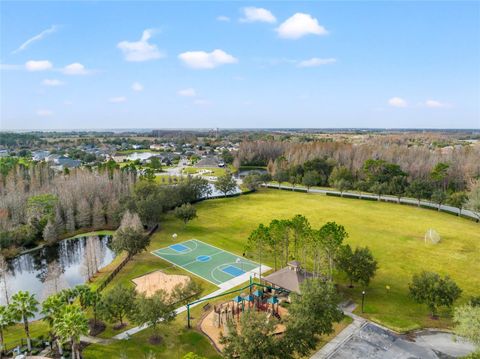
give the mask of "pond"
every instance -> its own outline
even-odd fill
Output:
[[[124,159],[130,161],[140,160],[141,161],[145,160],[155,155],[158,155],[158,153],[148,152],[133,152],[126,155],[115,156],[115,160],[118,162],[122,162]]]
[[[101,268],[109,264],[116,257],[110,246],[111,236],[103,236],[88,236],[63,240],[51,246],[45,246],[39,249],[26,253],[7,261],[7,273],[6,278],[7,290],[9,297],[21,290],[30,292],[36,295],[36,299],[40,302],[53,293],[83,283]],[[4,284],[0,282],[0,305],[6,305]]]

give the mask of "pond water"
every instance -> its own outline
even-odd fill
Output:
[[[214,185],[215,184],[209,183],[209,186],[211,190],[211,194],[208,196],[211,197],[224,196],[224,194],[216,189]],[[234,191],[230,192],[229,195],[241,193],[241,189],[237,186]],[[205,198],[204,196],[203,198]]]
[[[241,170],[238,172],[238,176],[241,178],[243,178],[247,176],[249,174],[253,172],[259,173],[262,174],[266,174],[267,172],[267,170],[260,168],[259,169],[255,169]]]
[[[51,246],[46,246],[37,250],[24,254],[7,261],[8,266],[6,280],[9,298],[19,290],[33,292],[40,303],[47,297],[57,291],[83,283],[99,269],[107,265],[114,259],[115,255],[110,246],[111,236],[86,236],[78,238],[66,239]],[[4,284],[0,282],[0,305],[6,304]]]
[[[134,161],[138,159],[141,160],[145,160],[149,158],[154,155],[156,154],[152,152],[133,152],[135,153],[131,153],[126,156],[127,160],[129,160]]]

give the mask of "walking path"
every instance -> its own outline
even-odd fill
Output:
[[[396,203],[412,205],[425,207],[450,213],[473,219],[480,222],[480,213],[465,209],[460,210],[459,208],[446,205],[439,205],[432,202],[422,200],[419,203],[417,199],[403,197],[399,199],[393,196],[385,195],[377,196],[379,195],[361,193],[347,192],[348,191],[342,193],[336,190],[332,190],[312,188],[307,191],[306,187],[298,186],[294,187],[287,185],[283,185],[279,186],[271,183],[261,185],[264,187],[276,189],[288,190],[322,194],[330,194],[344,197],[345,198],[365,199],[372,200],[379,200],[392,203]]]
[[[219,289],[213,292],[208,294],[199,300],[202,300],[214,297],[223,293],[245,282],[249,281],[250,276],[258,276],[260,271],[260,267],[256,268],[230,280],[219,285]],[[143,325],[141,326],[135,327],[121,333],[113,337],[113,339],[121,340],[125,339],[129,339],[130,336],[135,334],[149,327],[147,325]],[[185,312],[187,309],[185,305],[175,310],[176,315]],[[272,269],[265,265],[261,265],[261,272],[262,274]],[[200,304],[200,302],[190,306],[190,308],[194,307]]]

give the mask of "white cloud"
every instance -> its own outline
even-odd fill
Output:
[[[24,50],[33,43],[41,40],[47,36],[55,32],[58,28],[59,27],[55,25],[51,26],[51,27],[32,37],[19,46],[20,47],[13,51],[12,54],[14,54]]]
[[[240,22],[261,22],[274,23],[277,21],[274,15],[268,10],[263,8],[251,7],[246,7],[244,8],[243,9],[243,15],[245,16],[240,19]]]
[[[179,54],[178,58],[187,66],[194,69],[212,69],[221,65],[237,63],[239,61],[235,57],[219,49],[216,49],[209,53],[204,51],[190,51]]]
[[[127,101],[127,98],[124,96],[120,96],[116,97],[112,97],[108,99],[110,100],[107,100],[111,103],[122,103]]]
[[[136,92],[140,92],[143,91],[144,88],[142,84],[138,82],[134,82],[132,85],[132,90]]]
[[[80,63],[73,63],[66,66],[62,69],[62,72],[67,75],[86,75],[90,73],[90,71],[86,69],[84,65]]]
[[[407,107],[407,101],[402,98],[398,97],[393,97],[388,100],[388,103],[390,106],[402,108]]]
[[[48,86],[52,86],[52,87],[64,85],[64,82],[61,81],[57,79],[44,79],[42,82],[43,85]]]
[[[292,16],[283,22],[276,30],[278,34],[281,38],[292,39],[298,39],[302,37],[310,34],[315,35],[325,35],[329,33],[324,27],[319,24],[317,19],[312,17],[310,14],[301,13],[297,13]]]
[[[300,67],[315,67],[330,64],[336,63],[336,59],[334,58],[310,58],[312,59],[300,61],[297,66]]]
[[[230,20],[230,17],[222,15],[218,16],[217,16],[216,20],[218,21],[225,22],[230,22],[231,18]]]
[[[64,105],[69,106],[73,104],[73,102],[69,100],[65,100],[64,103]]]
[[[48,117],[53,115],[53,111],[46,109],[40,109],[36,111],[37,116],[44,117]]]
[[[430,108],[447,108],[451,107],[451,105],[447,103],[442,102],[435,100],[430,99],[426,101],[425,102],[425,106],[429,107]]]
[[[191,88],[188,88],[180,90],[176,93],[180,96],[187,97],[194,97],[196,96],[196,92],[195,89]]]
[[[53,64],[49,61],[45,60],[34,61],[36,60],[30,60],[25,63],[25,66],[26,70],[31,71],[44,71],[49,70],[53,68]]]
[[[126,61],[135,62],[140,62],[152,60],[157,59],[164,57],[164,56],[159,50],[156,45],[150,43],[147,41],[151,38],[154,31],[151,29],[147,29],[143,31],[142,36],[140,40],[135,42],[123,41],[119,42],[117,46],[123,53]]]

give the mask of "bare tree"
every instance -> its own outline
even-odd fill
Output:
[[[94,203],[92,216],[93,222],[93,227],[97,229],[100,229],[104,228],[106,223],[105,218],[104,208],[99,198],[97,197],[96,196]]]
[[[5,298],[5,301],[8,306],[9,304],[9,295],[8,290],[7,275],[8,265],[6,260],[3,255],[0,254],[0,283],[3,288],[2,287],[2,292]]]

